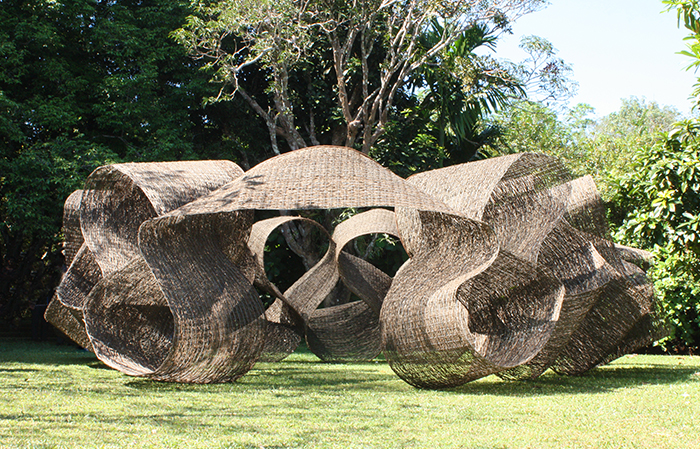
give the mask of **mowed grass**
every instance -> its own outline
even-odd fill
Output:
[[[534,382],[508,382],[492,376],[449,391],[417,390],[397,378],[385,362],[326,364],[303,349],[281,362],[260,364],[236,383],[213,385],[166,384],[127,376],[104,366],[92,354],[68,346],[7,340],[0,342],[0,447],[51,447],[158,448],[162,447],[241,448],[307,447],[316,448],[700,448],[700,357],[629,355],[580,377],[562,377],[550,372]]]

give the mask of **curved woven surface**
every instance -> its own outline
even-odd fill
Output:
[[[253,225],[249,239],[248,244],[255,258],[260,271],[256,279],[257,285],[277,297],[266,312],[266,317],[270,324],[270,329],[266,338],[265,347],[261,360],[268,361],[280,361],[296,349],[304,335],[304,324],[308,317],[309,312],[314,309],[314,304],[321,302],[331,289],[333,284],[337,278],[334,272],[327,273],[334,268],[328,265],[328,254],[301,279],[297,280],[286,292],[281,293],[278,288],[269,281],[264,270],[264,248],[268,238],[272,232],[290,222],[297,221],[306,223],[317,228],[330,239],[324,228],[315,222],[301,217],[284,216],[260,221]]]
[[[386,320],[413,322],[413,335],[404,340],[392,334],[393,326],[387,324],[384,337],[388,350],[387,357],[397,373],[408,382],[420,387],[437,388],[449,387],[526,363],[538,354],[553,333],[563,303],[564,289],[560,281],[545,268],[535,263],[543,240],[566,211],[566,189],[561,187],[568,178],[565,170],[556,160],[538,155],[523,154],[457,166],[416,175],[408,180],[441,199],[466,217],[481,221],[433,228],[445,218],[420,212],[400,211],[409,218],[399,221],[400,232],[419,244],[411,244],[412,263],[420,260],[421,274],[410,272],[401,298],[393,299],[394,286],[389,295],[397,308],[381,311]],[[426,290],[416,295],[413,278],[427,278]],[[444,265],[453,266],[461,271],[453,272]],[[465,235],[456,231],[460,228],[467,230]],[[485,236],[480,240],[474,240],[479,233]],[[427,251],[427,261],[419,255]]]
[[[66,254],[71,263],[48,313],[77,339],[86,338],[101,360],[124,373],[168,381],[205,383],[231,381],[246,373],[257,360],[278,361],[290,354],[304,337],[311,351],[326,361],[369,360],[383,351],[393,370],[409,384],[427,388],[452,387],[494,373],[508,379],[535,378],[550,367],[563,374],[577,374],[651,342],[664,332],[654,311],[653,292],[641,269],[630,263],[644,259],[645,253],[610,244],[602,204],[590,177],[573,180],[558,160],[538,154],[519,154],[440,169],[401,179],[360,153],[347,148],[322,146],[295,151],[268,160],[244,173],[233,163],[222,161],[126,164],[98,168],[87,180],[84,191],[69,198],[65,205]],[[326,254],[284,293],[269,281],[264,269],[265,242],[274,230],[294,222],[316,227],[328,240]],[[353,239],[374,233],[399,237],[410,258],[392,278],[348,250]],[[331,234],[307,218],[289,216],[289,210],[337,208],[375,208],[340,223]],[[286,215],[253,223],[253,210],[280,210]],[[357,301],[324,307],[343,291],[353,292]],[[270,293],[277,299],[265,310],[255,288]]]
[[[421,233],[430,235],[408,263],[398,271],[382,308],[382,340],[386,356],[395,372],[412,385],[429,388],[441,388],[459,385],[522,363],[533,357],[551,332],[561,303],[562,290],[556,279],[526,262],[521,263],[515,256],[499,249],[497,235],[486,223],[460,217],[420,212]],[[539,294],[527,296],[526,292],[534,288]]]
[[[81,311],[67,307],[55,296],[54,296],[47,306],[44,316],[47,322],[51,323],[65,335],[81,347],[88,350],[92,351],[92,346],[86,331],[84,318]]]
[[[309,348],[324,361],[356,361],[371,360],[381,353],[379,316],[383,301],[392,282],[391,277],[364,260],[351,254],[345,250],[348,243],[361,236],[375,234],[387,234],[398,236],[394,213],[384,209],[374,209],[354,216],[336,226],[329,251],[334,250],[334,258],[332,262],[337,271],[333,278],[339,277],[347,288],[358,297],[358,301],[322,308],[317,307],[307,319],[306,338]],[[328,294],[333,295],[338,290],[334,289]]]
[[[80,208],[83,190],[76,190],[67,198],[64,204],[63,223],[63,232],[65,237],[63,251],[66,265],[70,265],[75,258],[84,241],[80,225]]]
[[[164,163],[123,164],[98,168],[86,181],[79,208],[80,226],[84,241],[57,290],[57,297],[63,305],[81,313],[84,317],[87,334],[98,358],[111,366],[133,375],[147,375],[157,379],[189,381],[210,381],[229,380],[239,375],[237,368],[231,369],[227,359],[224,368],[210,367],[208,354],[204,363],[198,355],[207,346],[194,341],[189,331],[198,326],[191,310],[213,300],[210,296],[204,301],[192,301],[201,291],[188,299],[184,312],[178,306],[178,294],[188,287],[193,290],[192,278],[175,283],[178,287],[168,290],[169,284],[156,276],[156,265],[145,261],[147,245],[139,246],[139,228],[145,222],[208,193],[243,173],[241,169],[229,161],[200,161]],[[202,311],[203,320],[214,326],[199,328],[198,332],[216,332],[215,327],[226,327],[222,323],[208,320],[208,311]],[[195,350],[182,346],[180,341],[195,342]],[[180,319],[183,314],[187,317],[184,325]],[[169,257],[163,257],[160,262],[167,263]],[[227,314],[224,306],[221,311],[222,316]],[[213,352],[224,352],[217,347]]]
[[[371,308],[375,315],[379,316],[383,301],[391,285],[392,278],[366,261],[345,251],[346,246],[353,240],[361,236],[373,234],[387,234],[399,238],[399,233],[394,212],[383,209],[374,209],[354,216],[336,226],[333,235],[333,239],[336,244],[335,258],[341,278],[348,288]]]
[[[92,254],[85,244],[80,225],[80,208],[83,191],[78,189],[70,195],[64,203],[63,226],[63,232],[65,236],[64,249],[65,262],[69,267],[56,291],[45,312],[45,319],[80,346],[92,351],[92,346],[86,331],[82,308],[90,291],[101,278],[101,272]]]

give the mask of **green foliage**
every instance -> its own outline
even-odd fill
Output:
[[[583,103],[563,111],[557,111],[542,103],[528,101],[515,103],[509,108],[489,119],[501,132],[500,136],[493,140],[484,152],[491,155],[507,154],[530,151],[553,155],[561,159],[577,177],[592,174],[605,200],[609,200],[615,195],[618,179],[631,170],[631,161],[640,148],[648,148],[661,139],[663,133],[670,130],[681,115],[673,108],[659,105],[654,102],[648,103],[641,98],[622,99],[621,109],[599,119],[592,118],[594,108]]]
[[[265,247],[264,264],[264,268],[268,278],[271,282],[279,288],[281,292],[285,292],[295,282],[305,274],[305,268],[302,259],[293,252],[289,248],[283,234],[279,230],[272,233],[269,238]],[[261,292],[262,299],[265,306],[269,306],[277,299],[269,293]]]
[[[420,89],[420,102],[411,113],[415,116],[422,118],[423,126],[422,133],[436,137],[434,142],[425,142],[437,149],[445,149],[447,158],[446,165],[470,161],[493,133],[492,128],[482,129],[482,117],[502,109],[515,99],[522,98],[525,94],[523,87],[504,66],[489,56],[481,56],[476,53],[481,48],[495,49],[499,30],[478,24],[462,33],[442,54],[431,57],[425,65],[417,69],[407,83],[406,90]],[[424,52],[434,47],[444,33],[446,26],[435,19],[419,41]]]
[[[415,106],[405,108],[403,116],[397,116],[387,124],[384,137],[371,149],[369,154],[372,158],[398,175],[405,178],[416,173],[442,167],[447,156],[447,150],[438,143],[438,138],[430,131],[435,128],[430,127],[426,131],[426,124],[431,123],[430,118],[425,115],[430,115],[430,111]]]
[[[678,252],[674,251],[668,246],[660,246],[653,249],[656,259],[648,273],[649,277],[654,280],[654,285],[662,316],[665,320],[671,333],[667,338],[658,343],[666,350],[680,352],[690,351],[697,353],[700,342],[700,260],[696,254],[685,251]]]
[[[673,130],[664,142],[640,150],[635,156],[630,172],[620,182],[620,197],[632,210],[632,217],[619,229],[633,242],[646,247],[653,245],[663,246],[668,245],[675,251],[687,250],[700,255],[700,242],[698,238],[698,211],[700,211],[700,122],[691,120],[679,123],[679,127]]]
[[[246,114],[238,111],[234,104],[203,108],[200,99],[212,93],[207,76],[168,35],[181,24],[188,12],[186,2],[159,0],[142,1],[70,0],[59,2],[38,0],[24,1],[0,1],[0,320],[14,322],[27,315],[29,305],[50,298],[61,269],[61,227],[63,202],[70,192],[80,187],[89,173],[99,165],[123,161],[227,158],[247,164],[249,158],[256,162],[265,155],[256,141],[256,126]]]
[[[590,134],[591,139],[587,159],[586,170],[595,177],[597,182],[600,186],[604,198],[608,199],[613,195],[616,187],[616,180],[632,170],[632,162],[636,154],[642,149],[646,149],[663,140],[664,134],[672,129],[681,116],[675,108],[659,105],[653,101],[649,103],[636,97],[622,99],[622,104],[619,110],[608,115],[599,120],[592,128]]]
[[[470,58],[459,57],[468,64],[480,59],[472,55],[468,41],[485,32],[482,24],[501,31],[507,30],[510,21],[541,6],[543,0],[494,0],[474,2],[424,0],[391,1],[367,0],[358,2],[217,0],[210,2],[192,1],[194,15],[172,35],[196,58],[203,59],[215,74],[212,80],[222,86],[214,100],[229,99],[241,95],[266,123],[272,147],[278,153],[278,138],[285,141],[291,150],[318,143],[329,143],[361,148],[366,155],[384,132],[407,80],[429,73],[454,74],[455,53],[470,54]],[[325,82],[326,96],[335,100],[333,109],[318,110],[303,100],[304,86],[292,82],[295,75],[309,66],[311,58],[316,61]],[[490,107],[501,98],[473,95],[469,102],[471,109]],[[317,114],[322,122],[334,122],[334,129],[321,133],[316,133]],[[481,69],[479,81],[501,78],[496,72]],[[449,100],[442,91],[436,101],[444,105]],[[458,138],[463,131],[454,125],[450,131]],[[266,74],[260,87],[260,77],[250,75],[260,71]],[[439,111],[443,120],[451,117]],[[453,82],[441,85],[453,88]],[[465,120],[452,120],[453,125]]]
[[[425,65],[416,69],[403,88],[404,96],[397,103],[396,111],[385,127],[383,136],[369,152],[373,158],[403,177],[419,172],[468,161],[474,158],[481,147],[491,141],[499,131],[493,126],[484,126],[483,117],[502,109],[525,94],[523,87],[505,67],[491,57],[476,54],[479,49],[495,49],[499,31],[478,23],[460,35],[444,52],[429,59]],[[444,33],[447,26],[435,20],[419,40],[422,52],[426,52],[436,44]]]
[[[484,153],[491,155],[513,154],[523,152],[534,152],[552,155],[557,157],[564,161],[574,173],[581,175],[586,174],[586,162],[588,155],[588,131],[592,125],[592,121],[587,117],[593,109],[587,105],[578,105],[567,113],[562,120],[557,112],[540,102],[522,101],[514,104],[506,110],[490,118],[491,123],[500,130],[500,134],[484,149]]]
[[[687,42],[687,49],[678,53],[692,58],[692,62],[686,67],[689,69],[697,70],[700,65],[700,3],[696,0],[664,0],[661,2],[667,6],[667,11],[671,11],[676,10],[678,18],[679,27],[682,24],[690,34],[683,39]],[[691,97],[695,98],[695,107],[700,106],[700,77],[694,87]]]
[[[387,274],[393,277],[402,265],[408,260],[408,256],[399,239],[387,234],[373,234],[355,239],[354,244],[354,252]]]
[[[613,199],[617,209],[628,211],[615,236],[622,242],[650,250],[656,255],[656,262],[649,273],[655,284],[662,308],[670,323],[673,333],[666,345],[679,348],[700,346],[700,246],[700,151],[700,123],[696,119],[679,123],[664,141],[638,151],[628,174],[619,180],[618,195]]]

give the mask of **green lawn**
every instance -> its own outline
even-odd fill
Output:
[[[581,377],[561,377],[551,372],[534,382],[505,382],[494,376],[449,391],[426,391],[413,388],[396,377],[386,363],[325,364],[302,350],[281,363],[261,364],[236,383],[219,385],[164,384],[126,376],[107,368],[91,354],[68,346],[0,339],[0,447],[188,447],[217,448],[331,447],[344,448],[384,447],[454,448],[693,448],[700,447],[700,357],[656,356],[627,356]]]

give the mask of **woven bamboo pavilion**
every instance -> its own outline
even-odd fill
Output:
[[[550,369],[560,374],[577,375],[657,340],[664,330],[656,314],[653,290],[642,269],[648,253],[611,243],[602,202],[591,177],[574,179],[557,159],[539,154],[516,154],[429,171],[402,179],[356,150],[318,145],[272,158],[245,172],[230,160],[117,164],[98,168],[87,179],[83,189],[73,193],[64,204],[65,255],[68,266],[45,317],[78,344],[93,351],[103,363],[126,374],[171,382],[208,383],[235,381],[260,361],[281,361],[303,341],[321,360],[334,362],[370,360],[382,353],[398,377],[419,388],[450,388],[494,373],[505,379],[533,379]],[[314,229],[324,243],[321,259],[283,292],[265,271],[265,247],[272,233],[293,225]],[[392,277],[351,251],[354,239],[383,233],[399,239],[409,258]],[[362,211],[330,229],[294,211],[350,209]],[[355,302],[335,301],[341,290],[352,292]],[[262,292],[274,300],[266,305],[261,299]],[[274,217],[256,220],[256,211]]]

